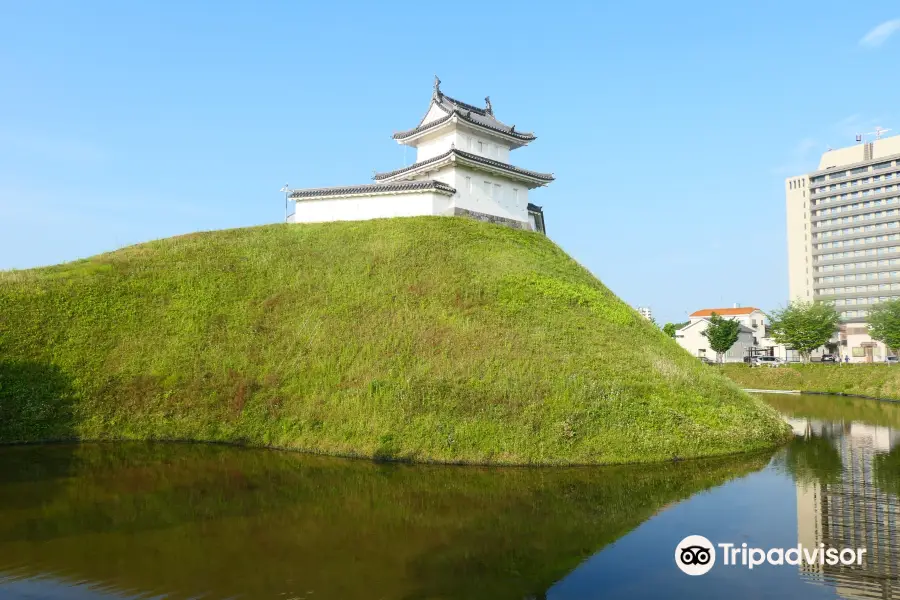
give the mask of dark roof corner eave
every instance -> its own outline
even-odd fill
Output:
[[[315,199],[324,197],[351,196],[392,193],[426,192],[431,191],[452,195],[456,194],[456,189],[442,181],[434,180],[415,180],[413,181],[401,181],[385,183],[365,184],[353,186],[340,186],[324,188],[315,188],[296,190],[289,195],[289,200],[296,200]]]
[[[420,168],[444,162],[454,162],[458,159],[471,164],[489,167],[511,174],[518,175],[533,180],[541,186],[556,180],[553,175],[532,171],[490,159],[481,157],[477,155],[456,149],[451,149],[444,153],[418,163],[397,170],[375,174],[373,179],[380,182],[406,173],[410,173]]]
[[[477,128],[481,128],[498,135],[507,137],[520,142],[525,142],[529,143],[536,140],[537,136],[530,132],[516,132],[512,130],[505,130],[483,124],[468,118],[459,111],[452,111],[445,116],[434,120],[428,123],[409,130],[397,132],[392,135],[392,139],[398,140],[404,140],[425,132],[442,125],[449,121],[455,116],[464,122]]]

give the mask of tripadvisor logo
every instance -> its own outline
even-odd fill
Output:
[[[690,535],[679,542],[675,550],[675,562],[681,571],[692,576],[703,575],[710,571],[716,563],[717,554],[716,547],[721,551],[722,566],[741,566],[750,569],[765,564],[777,566],[786,565],[842,565],[846,566],[862,564],[867,548],[826,548],[824,544],[812,547],[805,547],[801,544],[790,548],[772,548],[767,550],[751,547],[744,543],[738,546],[732,543],[722,543],[714,544],[707,538],[697,535]]]
[[[691,535],[682,540],[677,546],[675,552],[675,560],[677,565],[684,573],[694,576],[706,574],[716,563],[716,552],[712,542],[703,536]]]

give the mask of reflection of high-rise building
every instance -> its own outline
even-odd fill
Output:
[[[861,566],[802,565],[800,570],[807,578],[834,586],[839,595],[848,599],[883,598],[900,598],[900,498],[875,487],[873,460],[876,454],[889,451],[900,442],[898,433],[888,428],[864,425],[807,421],[805,432],[830,439],[840,455],[842,469],[839,481],[833,482],[797,483],[798,542],[809,549],[821,545],[837,548],[865,548],[867,552]],[[791,422],[795,432],[801,433],[800,423]]]

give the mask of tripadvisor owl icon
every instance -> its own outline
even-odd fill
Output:
[[[678,567],[686,574],[694,576],[706,574],[715,564],[716,556],[714,545],[707,538],[697,535],[690,535],[682,540],[676,547],[675,554],[675,561]]]

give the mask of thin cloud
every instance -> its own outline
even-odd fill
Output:
[[[893,19],[880,24],[868,32],[858,43],[864,47],[873,48],[881,46],[895,33],[900,30],[900,19]]]
[[[853,128],[853,132],[858,130],[858,125],[860,122],[862,117],[859,113],[855,113],[844,118],[834,124],[834,129],[841,132],[846,131],[848,127]]]
[[[37,155],[52,160],[71,163],[92,164],[99,164],[107,161],[108,155],[99,147],[91,143],[79,140],[46,135],[36,132],[0,131],[0,153]]]
[[[813,138],[803,138],[795,144],[785,162],[771,169],[771,174],[785,177],[796,175],[810,170],[810,166],[817,160],[816,153],[821,150],[821,143]]]

